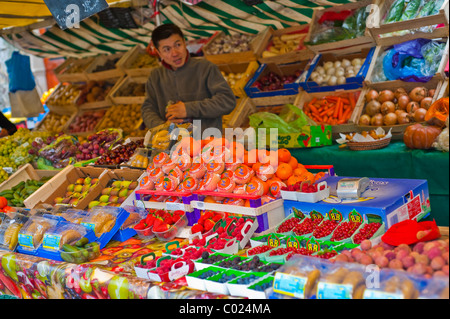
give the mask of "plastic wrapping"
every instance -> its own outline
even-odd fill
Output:
[[[423,0],[410,0],[406,5],[402,14],[400,18],[400,21],[410,20],[415,18],[418,16],[419,12],[419,8],[421,7],[422,1]]]
[[[11,251],[15,250],[18,244],[18,236],[19,232],[28,219],[25,215],[18,213],[11,213],[3,215],[3,220],[0,226],[0,249]]]
[[[128,228],[132,227],[137,224],[141,220],[147,217],[147,211],[146,209],[134,206],[129,205],[124,207],[123,208],[130,214],[129,216],[122,225],[121,228],[122,230]]]
[[[19,232],[18,237],[18,242],[21,248],[27,250],[34,251],[39,247],[42,242],[44,235],[47,231],[58,223],[58,220],[50,218],[38,216],[34,216],[29,218],[27,222],[23,226]]]
[[[63,168],[67,166],[76,162],[75,156],[78,150],[77,144],[77,140],[72,136],[62,135],[56,139],[53,143],[39,150],[39,156],[49,161],[53,167],[58,168]]]
[[[76,224],[68,222],[61,222],[46,231],[43,238],[42,245],[43,249],[57,251],[61,249],[64,244],[69,244],[71,245],[86,235],[87,231],[86,227]]]
[[[115,225],[117,217],[119,212],[116,207],[110,207],[104,206],[106,207],[96,207],[92,208],[82,220],[81,225],[82,225],[94,231],[96,236],[99,237],[103,234],[108,232],[112,230]]]
[[[398,22],[402,16],[403,11],[405,6],[405,0],[396,0],[392,5],[389,10],[385,19],[384,18],[384,23],[386,24],[394,22]]]

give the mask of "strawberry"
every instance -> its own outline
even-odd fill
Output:
[[[211,219],[206,219],[204,223],[204,228],[205,232],[207,232],[213,228],[215,224],[215,222]]]
[[[168,230],[169,229],[169,225],[168,224],[163,222],[163,223],[160,224],[156,226],[153,226],[153,231],[156,232],[164,232]]]
[[[199,233],[197,232],[203,233],[203,229],[204,230],[202,225],[198,224],[196,224],[192,226],[191,231],[192,234]]]
[[[220,214],[216,214],[212,219],[215,223],[216,222],[222,219],[222,216]]]
[[[174,224],[174,222],[171,214],[167,212],[162,216],[163,219],[166,223],[172,225],[170,224]]]
[[[140,222],[134,226],[134,229],[138,230],[142,230],[148,227],[146,223],[145,222],[141,222],[146,220],[144,220],[140,220],[142,221]]]
[[[177,214],[173,214],[172,216],[172,220],[174,224],[178,222],[181,217],[181,216]]]
[[[156,218],[156,217],[151,214],[148,214],[145,220],[145,221],[148,226],[152,226]]]

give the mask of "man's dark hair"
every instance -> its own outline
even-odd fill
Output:
[[[162,40],[166,39],[175,34],[176,34],[180,35],[184,40],[184,36],[183,33],[179,27],[173,24],[165,24],[158,26],[152,33],[152,41],[155,48],[158,49],[159,43]]]

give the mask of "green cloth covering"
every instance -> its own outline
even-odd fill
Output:
[[[431,213],[427,220],[435,219],[439,226],[449,226],[449,154],[434,150],[412,150],[406,147],[402,141],[392,141],[388,147],[379,150],[361,151],[353,151],[347,148],[339,148],[339,144],[334,144],[330,146],[312,148],[290,149],[292,155],[301,163],[305,165],[333,165],[336,175],[341,176],[383,178],[424,179],[428,180],[428,186],[430,195]]]

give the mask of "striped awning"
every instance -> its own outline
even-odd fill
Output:
[[[269,26],[276,30],[300,24],[306,24],[310,22],[315,8],[334,6],[350,2],[354,2],[358,0],[290,0],[264,1],[259,5],[249,6],[242,0],[205,0],[194,6],[178,1],[163,2],[160,8],[162,23],[171,22],[179,26],[184,32],[188,39],[193,39],[209,37],[219,30],[228,33],[236,32],[255,35]],[[3,34],[2,37],[11,44],[27,53],[42,57],[76,57],[80,58],[102,54],[111,54],[126,51],[137,44],[147,45],[150,40],[152,31],[156,26],[153,19],[147,19],[142,23],[137,22],[140,27],[132,29],[109,29],[102,25],[99,18],[95,16],[80,22],[80,28],[62,30],[55,24],[43,34],[31,30],[10,34]],[[4,2],[0,0],[0,5]],[[39,0],[35,2],[44,2]]]

